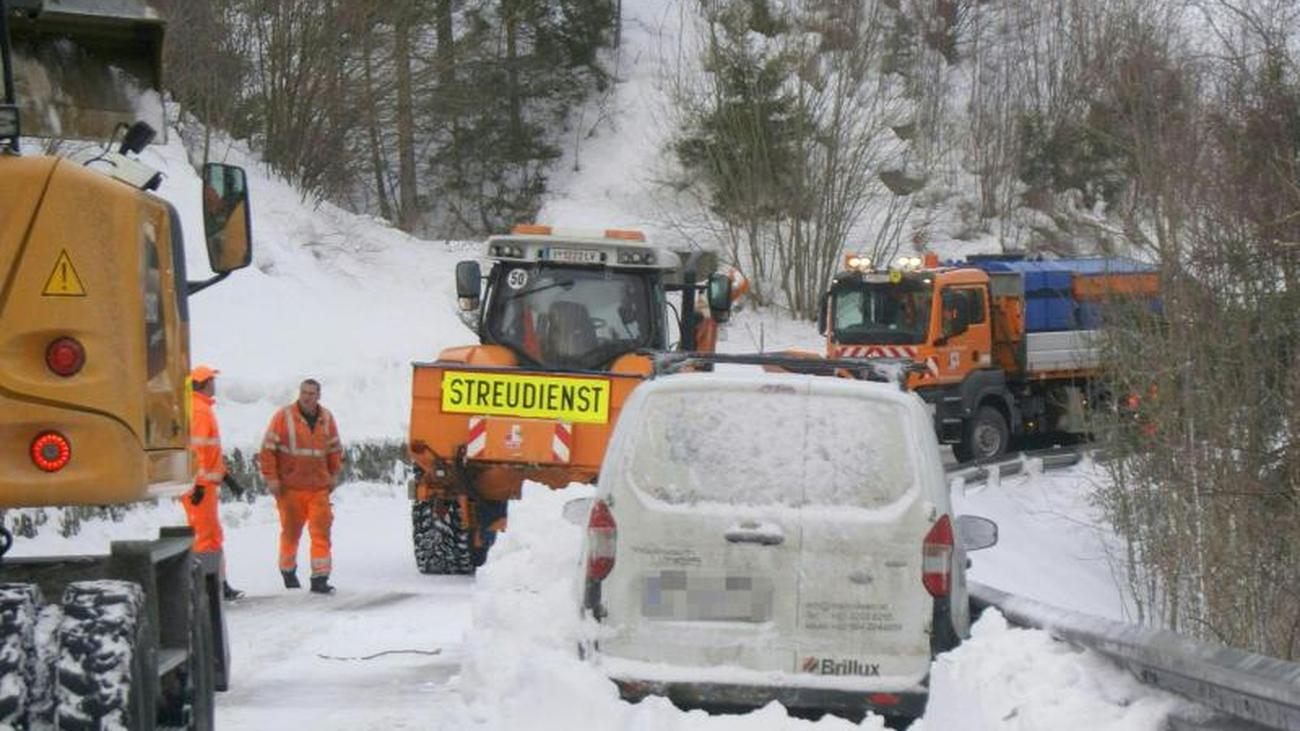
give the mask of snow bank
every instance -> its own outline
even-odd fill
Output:
[[[931,700],[924,720],[912,726],[911,731],[943,731],[949,729],[972,731],[1052,729],[1056,731],[1122,731],[1163,728],[1168,715],[1184,705],[1182,701],[1145,687],[1099,655],[1055,640],[1043,631],[1010,628],[1002,614],[990,609],[972,628],[972,638],[957,649],[940,657],[932,667]]]

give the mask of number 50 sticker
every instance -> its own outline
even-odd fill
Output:
[[[526,286],[529,278],[527,270],[520,268],[509,271],[506,282],[511,289],[520,290]]]

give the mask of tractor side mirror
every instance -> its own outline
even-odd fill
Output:
[[[962,515],[957,518],[957,532],[961,544],[968,552],[995,546],[998,540],[998,528],[996,523],[986,518],[968,515]]]
[[[456,267],[456,284],[459,309],[463,312],[471,312],[479,309],[482,276],[479,262],[472,260],[459,261]]]
[[[223,275],[248,266],[251,262],[252,248],[249,194],[245,172],[241,167],[219,163],[206,163],[202,171],[202,191],[205,234],[210,268],[218,275]]]
[[[732,281],[729,275],[715,273],[709,277],[707,285],[707,298],[711,316],[715,322],[724,323],[729,319],[732,301]]]
[[[823,297],[820,303],[817,321],[817,330],[819,334],[824,335],[827,333],[829,323],[828,322],[830,295]]]

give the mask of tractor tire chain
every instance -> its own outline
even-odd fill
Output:
[[[457,575],[473,574],[475,566],[471,546],[471,534],[464,526],[459,500],[440,500],[436,499],[412,502],[412,511],[414,552],[418,569],[423,574]]]
[[[57,668],[57,728],[66,731],[134,728],[138,723],[134,685],[145,681],[140,672],[142,648],[136,645],[145,616],[143,590],[135,583],[104,580],[71,583],[66,589],[63,598],[63,617],[58,627],[59,656]]]

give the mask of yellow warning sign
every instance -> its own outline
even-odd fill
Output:
[[[86,296],[85,288],[67,252],[63,250],[60,254],[42,292],[42,296]]]

